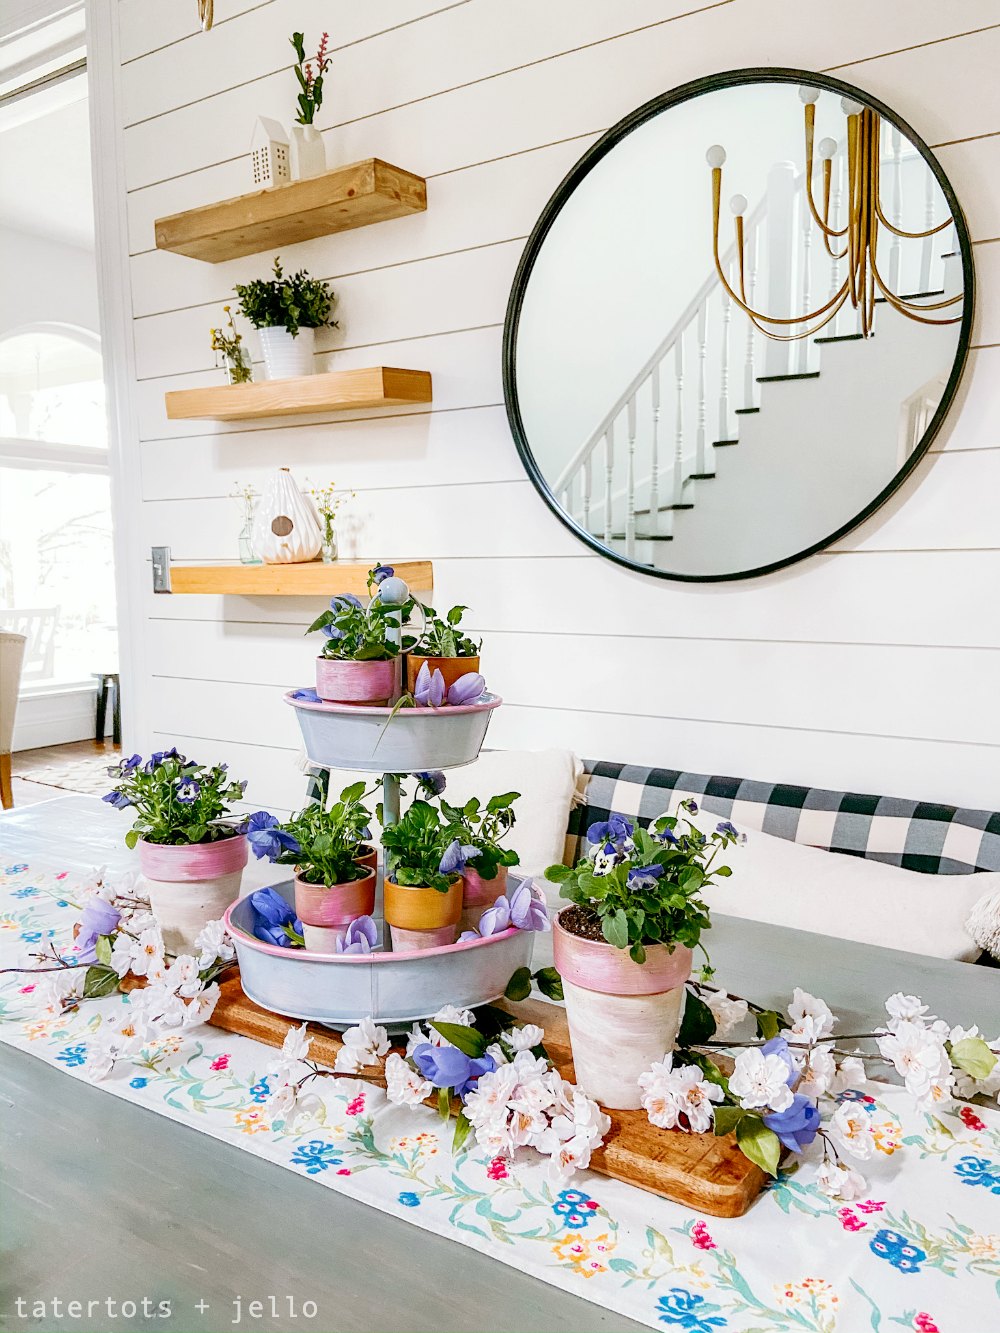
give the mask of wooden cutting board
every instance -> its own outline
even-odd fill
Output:
[[[594,1171],[654,1193],[713,1217],[742,1216],[764,1187],[766,1175],[737,1149],[734,1135],[689,1134],[652,1127],[644,1111],[609,1110],[612,1126],[602,1147],[593,1154],[590,1166]],[[237,971],[221,981],[221,995],[210,1023],[218,1027],[279,1048],[290,1028],[299,1024],[262,1008],[244,996]],[[545,1048],[563,1077],[573,1082],[574,1074],[565,1013],[560,1007],[543,1002],[529,1001],[505,1006],[520,1021],[537,1023],[545,1029]],[[316,1063],[332,1067],[342,1044],[339,1033],[312,1022],[308,1027],[311,1037],[310,1056]],[[384,1087],[384,1081],[375,1072],[364,1081]]]

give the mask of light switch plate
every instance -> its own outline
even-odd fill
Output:
[[[151,550],[151,555],[153,582],[154,593],[171,593],[170,572],[170,548],[166,546],[153,546]]]

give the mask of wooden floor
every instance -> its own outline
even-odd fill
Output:
[[[120,751],[109,739],[102,743],[92,740],[76,742],[17,752],[12,755],[12,783],[14,808],[52,799],[70,788],[57,788],[30,779],[32,773],[57,764],[76,761],[97,755],[107,755],[109,764],[114,762]]]

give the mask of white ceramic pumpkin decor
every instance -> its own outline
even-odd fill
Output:
[[[302,493],[287,468],[280,468],[265,486],[256,514],[255,525],[255,544],[257,553],[265,563],[296,563],[312,561],[318,554],[322,543],[322,532],[316,511],[310,499]]]

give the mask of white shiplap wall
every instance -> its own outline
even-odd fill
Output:
[[[138,465],[123,481],[134,506],[129,563],[148,561],[150,544],[168,544],[180,562],[232,558],[237,528],[233,480],[261,482],[275,465],[357,490],[346,552],[361,557],[432,557],[438,606],[469,602],[484,643],[488,681],[507,698],[489,736],[493,746],[567,745],[586,755],[984,805],[1000,804],[1000,705],[997,700],[1000,561],[1000,82],[1000,18],[995,1],[846,1],[824,13],[800,0],[458,0],[339,0],[217,0],[214,32],[196,32],[194,1],[120,0],[120,120],[127,189]],[[564,172],[600,133],[639,103],[697,75],[758,63],[834,71],[889,102],[936,148],[969,214],[981,293],[969,373],[954,419],[916,475],[881,513],[832,551],[770,578],[727,586],[676,586],[627,572],[588,552],[549,514],[521,469],[501,405],[500,339],[507,292],[528,231]],[[376,155],[428,176],[428,213],[288,248],[283,259],[334,281],[341,328],[320,336],[323,365],[407,364],[432,370],[436,397],[430,409],[251,427],[165,420],[163,391],[219,381],[205,335],[234,286],[266,268],[268,255],[212,266],[154,250],[154,218],[247,190],[247,145],[256,114],[289,118],[293,92],[286,38],[294,26],[312,38],[328,27],[334,52],[322,122],[330,164]],[[176,739],[204,758],[223,756],[252,781],[251,797],[280,809],[298,801],[297,731],[279,689],[310,680],[312,651],[300,635],[318,604],[294,599],[155,597],[145,576],[126,616],[137,650],[135,746]]]

